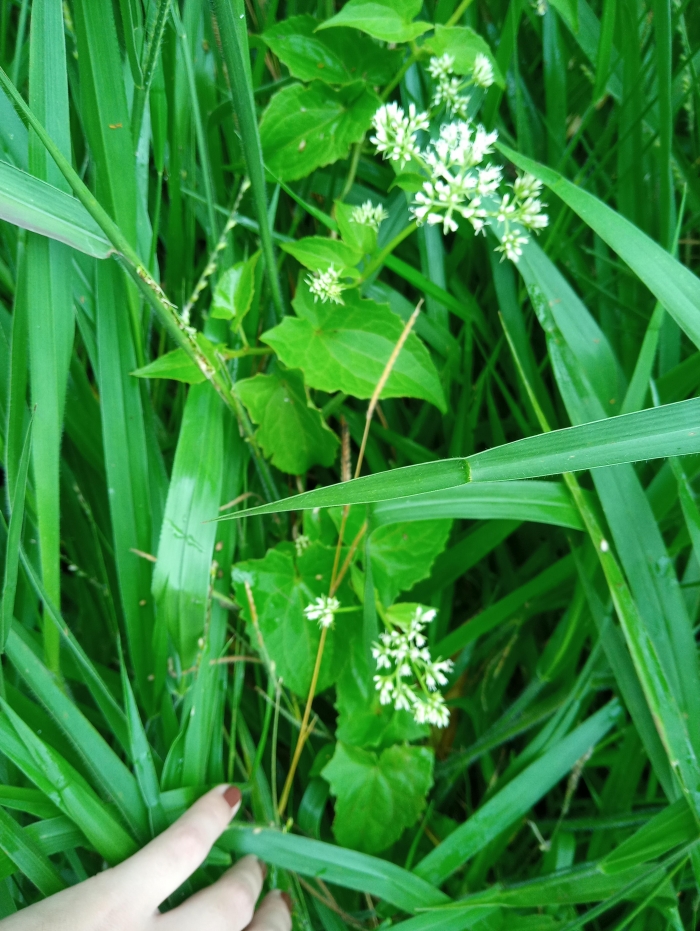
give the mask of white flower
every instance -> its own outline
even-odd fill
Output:
[[[449,711],[437,689],[447,684],[447,676],[454,668],[451,660],[432,660],[425,635],[425,626],[433,621],[437,610],[418,605],[409,619],[396,621],[398,627],[380,634],[379,641],[373,644],[372,653],[378,672],[373,678],[381,705],[393,704],[395,709],[410,711],[418,723],[427,723],[443,728],[449,722]]]
[[[321,628],[328,628],[333,624],[335,613],[340,607],[340,602],[334,597],[322,596],[317,598],[315,602],[307,606],[304,610],[304,614],[308,620],[317,620]]]
[[[527,244],[529,239],[516,230],[509,230],[502,237],[501,245],[496,248],[496,251],[504,253],[502,254],[516,264],[522,254],[522,246]]]
[[[513,185],[513,191],[516,198],[523,200],[538,197],[541,191],[542,186],[542,182],[531,174],[527,173],[517,178]]]
[[[445,78],[449,78],[453,73],[454,60],[454,56],[445,53],[440,57],[433,56],[430,60],[428,70],[431,76],[436,80],[441,80]]]
[[[486,88],[492,85],[494,81],[494,75],[492,66],[489,58],[481,52],[476,55],[472,73],[472,79],[475,85]]]
[[[340,272],[331,264],[325,272],[317,271],[307,277],[306,282],[309,286],[311,292],[314,296],[314,303],[320,299],[323,304],[327,301],[340,304],[344,304],[341,294],[344,288],[340,281]]]
[[[534,8],[536,15],[540,16],[544,16],[547,12],[548,6],[547,0],[536,0],[531,4]]]
[[[351,213],[351,221],[358,224],[367,226],[377,231],[384,220],[388,219],[388,214],[385,210],[382,205],[374,205],[368,200],[360,206],[356,206]]]
[[[407,117],[403,109],[395,102],[391,102],[380,107],[376,112],[372,121],[376,134],[370,138],[379,152],[383,153],[383,158],[399,162],[401,166],[412,158],[420,156],[420,150],[417,144],[416,137],[417,131],[429,129],[428,115],[424,112],[418,113],[414,104],[410,104]]]
[[[440,728],[446,727],[449,722],[450,713],[445,703],[443,696],[439,693],[433,693],[427,696],[419,698],[414,707],[414,716],[417,723],[428,723]]]
[[[308,536],[303,534],[299,534],[294,541],[296,552],[297,557],[301,556],[305,549],[309,547],[311,542]]]

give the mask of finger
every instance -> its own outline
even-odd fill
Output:
[[[203,796],[171,826],[136,854],[116,867],[111,872],[111,881],[127,892],[131,901],[135,896],[143,907],[153,911],[187,879],[204,861],[214,843],[223,832],[240,806],[241,794],[237,788],[224,785],[217,787]]]
[[[190,931],[194,928],[202,928],[208,931],[242,931],[251,921],[264,879],[263,866],[255,856],[249,855],[240,860],[211,886],[198,892],[177,908],[161,917],[157,922],[163,931]]]
[[[252,921],[244,931],[291,931],[292,926],[291,909],[291,899],[287,893],[279,890],[273,890],[264,899],[256,912]]]

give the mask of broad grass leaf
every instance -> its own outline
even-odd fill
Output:
[[[210,582],[210,570],[216,538],[216,524],[208,520],[218,511],[223,477],[223,404],[211,385],[207,383],[190,387],[174,461],[152,585],[159,621],[165,619],[185,669],[193,665],[204,630],[207,598]]]
[[[410,42],[431,28],[430,24],[424,21],[412,22],[420,12],[422,4],[419,0],[349,0],[339,13],[322,23],[318,28],[322,30],[335,27],[346,26],[354,27],[378,39],[389,42]]]
[[[243,854],[252,853],[268,863],[306,876],[321,877],[326,882],[378,897],[409,913],[421,909],[449,903],[449,897],[439,889],[389,861],[318,841],[264,827],[235,824],[228,829],[217,843],[221,848]]]
[[[568,181],[556,172],[520,155],[508,147],[499,146],[504,155],[522,169],[535,175],[560,198],[623,259],[687,334],[696,346],[700,346],[700,317],[697,312],[700,301],[700,280],[665,249],[651,239],[635,225],[591,194]]]
[[[267,652],[276,665],[277,674],[296,695],[306,696],[310,684],[320,637],[319,623],[307,619],[302,610],[318,597],[328,593],[335,550],[320,543],[312,543],[297,558],[293,544],[283,543],[268,551],[263,559],[246,561],[235,565],[232,572],[233,587],[242,614],[247,623],[252,645],[258,645],[245,587],[246,581],[250,586],[259,620],[259,630]],[[329,629],[319,676],[317,691],[321,692],[335,681],[347,655],[345,625],[355,623],[354,616],[338,615],[335,625]],[[353,601],[348,588],[344,583],[336,596],[344,607]]]
[[[452,525],[451,519],[443,519],[388,524],[380,527],[372,533],[369,548],[371,556],[373,580],[382,602],[387,606],[391,604],[399,593],[412,588],[414,584],[428,577],[436,557],[444,550]]]
[[[179,348],[160,356],[147,365],[135,370],[132,374],[140,378],[159,378],[170,379],[192,385],[200,384],[206,380],[206,376],[184,349]]]
[[[700,452],[700,398],[685,401],[639,412],[608,418],[525,438],[475,454],[465,459],[451,459],[400,468],[317,489],[237,514],[273,513],[308,508],[377,502],[446,489],[472,482],[510,481],[594,468],[609,465]]]
[[[434,756],[428,747],[392,746],[378,754],[338,742],[336,746],[334,756],[322,771],[336,799],[333,832],[340,845],[368,853],[379,853],[400,838],[405,829],[415,824],[424,808],[426,796],[432,785]]]
[[[310,387],[332,392],[340,390],[359,398],[370,398],[379,380],[403,329],[402,321],[386,306],[362,299],[353,291],[344,292],[345,306],[315,303],[306,285],[300,285],[293,304],[298,316],[285,318],[281,324],[263,334],[262,340],[273,348],[285,365],[303,370],[306,382]],[[418,397],[429,401],[441,410],[445,411],[445,400],[437,371],[426,349],[414,334],[410,333],[382,392],[382,397]]]
[[[18,467],[7,536],[2,594],[0,628],[0,651],[4,651],[5,645],[12,625],[18,577],[21,539],[24,519],[28,472],[31,450],[32,421],[30,421],[27,431]]]
[[[65,884],[57,870],[30,835],[26,833],[12,816],[0,808],[0,850],[12,861],[16,868],[34,884],[43,896],[50,896],[65,888]]]
[[[439,491],[386,501],[371,505],[372,523],[377,526],[403,521],[430,521],[439,518],[454,518],[478,520],[511,519],[519,521],[530,521],[582,530],[583,524],[580,515],[572,502],[568,492],[562,482],[532,481],[492,482],[462,485]]]
[[[102,736],[58,686],[49,671],[35,655],[19,625],[15,625],[9,635],[6,647],[8,657],[15,669],[39,699],[48,713],[70,742],[90,776],[93,787],[97,788],[102,796],[114,802],[125,822],[136,837],[145,842],[148,836],[148,824],[146,810],[134,776],[111,748]]]
[[[528,810],[568,773],[582,756],[604,737],[620,718],[621,708],[617,700],[613,699],[531,764],[493,796],[419,863],[415,869],[416,874],[433,883],[440,884],[487,844],[526,814]]]
[[[260,125],[260,137],[266,164],[275,175],[284,181],[304,177],[315,169],[330,164],[346,156],[352,144],[362,139],[380,102],[376,94],[358,82],[337,90],[317,81],[308,86],[297,84],[282,90],[273,97],[263,115]]]
[[[487,42],[471,28],[466,26],[447,26],[436,23],[434,35],[425,40],[422,47],[428,50],[437,57],[447,54],[453,57],[454,61],[453,70],[457,75],[468,75],[472,72],[476,56],[480,54],[486,56],[490,62],[493,70],[495,83],[501,88],[505,88],[505,82],[497,62]]]
[[[380,49],[375,42],[349,29],[334,29],[330,31],[316,32],[320,22],[310,15],[300,15],[287,18],[266,29],[261,37],[272,51],[289,69],[293,76],[303,81],[319,80],[332,85],[346,85],[360,80],[372,85],[382,85],[387,83],[400,65],[402,54],[400,50]]]
[[[0,161],[0,218],[17,226],[59,241],[79,251],[100,259],[106,258],[113,252],[113,248],[95,222],[76,198],[4,161]]]
[[[99,853],[112,865],[134,854],[137,845],[116,819],[107,805],[101,801],[81,775],[54,750],[39,738],[6,703],[2,702],[3,713],[0,717],[0,749],[63,813],[73,821]]]
[[[253,422],[260,425],[256,437],[265,454],[279,470],[295,475],[301,475],[314,465],[330,466],[335,460],[339,443],[337,436],[326,424],[320,412],[307,398],[302,375],[299,371],[275,369],[270,375],[259,374],[251,378],[238,381],[235,386],[236,392],[246,406]]]
[[[700,836],[700,829],[684,797],[680,798],[655,816],[624,841],[601,861],[600,868],[605,874],[614,874],[646,862],[660,858],[675,847],[689,842]]]

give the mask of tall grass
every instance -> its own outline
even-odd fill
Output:
[[[228,780],[243,786],[244,811],[182,893],[209,882],[238,854],[253,852],[271,864],[270,881],[294,892],[297,928],[537,928],[694,928],[700,893],[700,685],[696,638],[700,601],[700,397],[700,284],[698,280],[700,24],[692,2],[583,0],[386,3],[403,38],[380,46],[365,33],[390,27],[303,29],[327,50],[290,60],[281,42],[305,14],[323,22],[364,5],[323,0],[119,0],[0,0],[0,448],[4,478],[0,709],[0,918],[130,855],[212,784]],[[498,157],[510,181],[522,170],[541,180],[551,223],[513,266],[493,251],[504,231],[496,222],[483,236],[410,223],[406,192],[369,141],[369,119],[383,98],[424,106],[431,92],[427,52],[445,26],[469,27],[503,78],[471,99],[481,123],[499,131]],[[371,645],[405,603],[435,609],[430,652],[455,661],[445,693],[451,716],[446,729],[428,728],[379,706],[372,683]],[[337,257],[363,282],[333,319],[347,340],[333,356],[326,305],[313,303],[304,282],[322,250]],[[353,228],[349,209],[369,200],[387,210],[377,241]],[[333,627],[320,632],[301,609],[329,592],[340,600]],[[410,336],[403,326],[424,299]],[[315,81],[321,64],[338,77]]]

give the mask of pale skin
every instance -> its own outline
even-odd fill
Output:
[[[199,892],[171,911],[160,913],[159,907],[201,864],[240,806],[240,792],[227,786],[220,786],[200,798],[179,820],[132,857],[118,865],[23,910],[1,922],[3,931],[200,931],[291,931],[292,924],[288,897],[277,890],[268,893],[256,909],[264,879],[264,867],[255,856],[244,856],[214,884]]]

